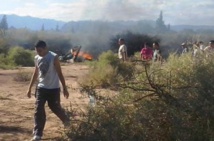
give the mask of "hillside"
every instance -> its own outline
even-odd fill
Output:
[[[132,21],[111,21],[113,22],[105,21],[90,21],[92,20],[84,21],[73,21],[67,22],[59,21],[52,19],[45,19],[27,16],[9,15],[7,15],[8,27],[11,28],[18,28],[16,29],[23,28],[27,28],[31,30],[41,30],[43,25],[45,30],[55,30],[58,25],[58,29],[63,31],[64,32],[70,32],[77,33],[77,32],[81,33],[88,32],[92,31],[92,32],[96,31],[101,32],[105,32],[105,31],[118,33],[119,32],[127,31],[127,30],[135,32],[139,32],[150,33],[155,26],[155,21],[144,20]],[[187,30],[185,29],[196,30],[214,30],[214,26],[202,25],[197,26],[193,25],[171,25],[171,30],[178,31]],[[3,15],[4,14],[0,14],[0,19],[2,19]]]
[[[206,25],[201,25],[197,26],[191,25],[174,25],[170,27],[172,28],[170,29],[177,31],[179,31],[187,29],[196,30],[194,31],[199,30],[214,30],[214,26]]]
[[[33,17],[27,16],[8,15],[7,16],[7,20],[9,29],[10,27],[17,28],[27,28],[31,30],[41,30],[43,23],[44,25],[45,30],[53,30],[51,29],[55,30],[57,25],[58,25],[59,29],[66,23],[64,22],[51,19],[45,19]],[[0,15],[0,19],[2,19],[3,15],[1,13]]]

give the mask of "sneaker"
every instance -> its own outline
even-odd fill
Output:
[[[31,141],[41,141],[41,136],[39,136],[35,135],[32,139]]]

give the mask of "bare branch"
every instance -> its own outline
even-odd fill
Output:
[[[140,101],[145,98],[154,96],[155,94],[156,93],[153,93],[146,95],[133,101],[133,102],[137,102]]]

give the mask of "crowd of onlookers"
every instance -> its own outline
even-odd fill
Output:
[[[162,61],[162,57],[160,47],[158,42],[154,42],[152,45],[152,47],[150,47],[148,43],[144,43],[144,46],[143,44],[142,49],[140,53],[140,57],[142,61],[152,61],[150,60],[157,61]],[[127,48],[125,44],[125,40],[121,38],[118,41],[119,47],[118,54],[118,58],[123,61],[126,61],[127,59]]]
[[[190,52],[191,52],[194,57],[195,57],[201,53],[206,53],[207,57],[210,54],[214,53],[214,40],[211,40],[207,46],[204,45],[203,41],[201,41],[193,43],[187,43],[189,42],[183,43],[181,44],[182,50],[182,54],[184,54]],[[162,62],[163,60],[162,54],[159,43],[158,42],[154,42],[152,45],[152,47],[150,47],[148,43],[144,43],[144,44],[140,53],[140,57],[142,61],[151,61],[155,62],[158,61]],[[118,41],[119,47],[118,54],[118,58],[123,61],[126,61],[127,59],[127,48],[125,44],[125,40],[121,38]]]
[[[207,46],[204,45],[203,41],[201,41],[193,43],[182,43],[181,45],[183,49],[182,54],[186,53],[191,52],[194,57],[197,57],[200,53],[204,53],[208,56],[210,54],[214,53],[214,40],[211,40]]]

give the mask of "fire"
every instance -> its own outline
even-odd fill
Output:
[[[79,52],[77,57],[82,57],[86,60],[92,60],[93,59],[92,55],[91,55],[88,53],[86,53],[81,51]],[[77,53],[78,52],[73,52],[73,55],[76,55]]]

